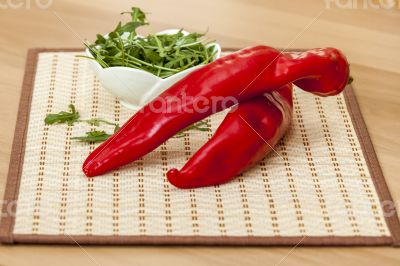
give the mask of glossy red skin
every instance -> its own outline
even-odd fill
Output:
[[[211,139],[197,151],[194,155],[184,166],[180,171],[173,169],[167,172],[167,178],[175,187],[188,189],[222,184],[231,180],[266,156],[278,142],[289,127],[292,117],[293,112],[292,97],[292,86],[288,85],[281,89],[256,97],[235,107],[224,119]]]
[[[257,46],[245,49],[219,59],[193,72],[183,79],[175,84],[135,114],[118,132],[92,152],[83,164],[83,172],[89,177],[100,175],[136,160],[150,152],[181,130],[194,123],[231,105],[221,106],[202,112],[182,112],[182,105],[170,103],[185,97],[196,99],[200,97],[210,100],[215,96],[227,97],[232,96],[239,102],[246,101],[254,97],[276,89],[293,82],[301,88],[322,96],[337,94],[343,90],[347,82],[349,69],[346,59],[338,50],[331,48],[309,50],[301,54],[300,58],[296,58],[295,54],[282,54],[276,49],[265,46]],[[161,101],[173,107],[166,112],[153,112],[155,104]],[[192,110],[197,103],[193,101],[186,101],[184,107]]]

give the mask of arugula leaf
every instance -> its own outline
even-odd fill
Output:
[[[45,117],[44,121],[46,125],[61,124],[66,123],[70,126],[79,121],[80,116],[78,112],[76,110],[74,105],[70,104],[69,106],[70,112],[62,111],[56,114],[49,114]]]
[[[74,105],[70,104],[69,106],[70,112],[62,111],[56,114],[50,114],[46,116],[45,121],[46,125],[61,124],[66,123],[71,126],[75,123],[79,122],[86,123],[92,126],[100,126],[101,124],[112,125],[114,126],[114,130],[113,135],[119,131],[120,127],[117,123],[110,122],[106,120],[98,118],[94,118],[82,120]],[[72,137],[71,139],[83,142],[91,143],[102,142],[108,139],[113,134],[108,134],[103,130],[93,130],[95,131],[86,132],[85,136]],[[179,138],[185,137],[188,131],[190,130],[205,131],[209,131],[210,125],[207,120],[203,120],[196,123],[188,127],[177,133],[174,137]]]
[[[119,33],[129,32],[135,36],[137,35],[136,30],[137,28],[141,26],[148,25],[145,14],[141,9],[136,7],[132,7],[131,12],[123,12],[120,14],[124,14],[128,13],[132,15],[131,16],[132,21],[127,23],[121,27],[120,23],[119,26],[115,31]]]
[[[208,120],[203,120],[201,121],[200,121],[191,125],[177,133],[174,137],[176,138],[180,138],[185,137],[190,130],[205,131],[209,131],[211,126]]]
[[[347,85],[353,84],[352,83],[354,80],[355,79],[351,76],[350,75],[347,83]]]
[[[133,6],[131,11],[120,14],[131,14],[131,21],[124,24],[119,22],[115,29],[108,34],[108,38],[98,35],[95,43],[88,46],[88,47],[94,58],[103,68],[118,66],[124,66],[144,70],[162,78],[166,78],[174,74],[193,66],[206,64],[212,61],[215,55],[212,45],[207,47],[208,42],[204,41],[204,34],[200,33],[192,33],[184,35],[182,29],[174,34],[149,35],[145,37],[138,37],[136,32],[139,27],[149,24],[146,19],[146,14],[140,9]]]
[[[106,133],[105,131],[89,131],[91,132],[86,132],[86,136],[72,137],[71,139],[77,140],[81,142],[87,142],[91,143],[102,142],[108,139],[111,135]]]
[[[145,55],[148,60],[149,60],[151,64],[152,63],[156,64],[162,61],[162,57],[156,52],[152,50],[148,49],[146,50],[144,50]]]
[[[132,11],[130,12],[132,19],[132,21],[139,22],[140,22],[144,25],[146,25],[148,24],[146,20],[146,16],[145,14],[140,8],[136,7],[132,7],[131,9]]]
[[[114,134],[118,132],[120,128],[121,127],[117,124],[115,124],[114,133]]]
[[[91,118],[93,119],[81,120],[79,121],[84,122],[90,125],[95,126],[100,126],[101,123],[108,124],[106,125],[110,125],[119,126],[115,123],[113,123],[102,119],[96,118]]]
[[[69,105],[70,112],[62,111],[56,114],[51,114],[47,115],[44,121],[46,125],[49,125],[66,123],[71,126],[77,122],[81,122],[86,123],[93,126],[100,126],[100,124],[114,125],[114,133],[116,133],[120,128],[118,124],[104,120],[104,119],[95,118],[83,120],[80,119],[80,116],[73,104]],[[94,131],[86,132],[86,136],[74,137],[70,138],[73,139],[78,140],[82,142],[101,142],[107,140],[111,135],[106,133],[105,131],[98,131]]]
[[[118,29],[118,33],[122,33],[127,32],[135,33],[134,35],[136,35],[136,30],[139,27],[143,25],[142,23],[138,22],[129,22],[127,23]]]
[[[96,45],[105,44],[106,42],[106,38],[103,38],[105,37],[99,34],[96,35],[97,38],[95,42]]]
[[[48,114],[44,120],[46,125],[50,125],[58,123],[62,124],[63,123],[68,123],[68,125],[73,125],[73,123],[78,122],[84,122],[90,125],[95,126],[100,126],[101,123],[109,125],[118,126],[118,124],[104,120],[105,119],[94,118],[83,120],[80,119],[80,114],[76,110],[75,106],[73,104],[69,104],[69,106],[70,112],[62,111],[56,114]]]

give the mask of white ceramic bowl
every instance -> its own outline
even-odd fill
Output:
[[[90,60],[90,65],[103,87],[118,98],[125,107],[136,111],[156,97],[175,83],[203,65],[200,65],[192,67],[163,79],[149,72],[137,69],[126,67],[115,67],[103,68],[99,63],[94,60]],[[221,55],[221,48],[219,44],[215,43],[212,43],[207,46],[213,46],[216,53],[213,59],[214,60],[218,59]],[[169,29],[156,34],[176,34],[180,29]],[[86,50],[86,56],[93,57],[88,48]],[[184,34],[188,34],[188,32],[183,31]]]

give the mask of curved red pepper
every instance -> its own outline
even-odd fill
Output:
[[[292,86],[288,85],[281,89],[256,97],[235,107],[224,119],[211,139],[197,151],[194,155],[184,166],[180,171],[173,169],[167,172],[167,179],[175,186],[179,188],[194,188],[222,184],[229,181],[266,156],[278,142],[288,128],[292,119],[293,106],[292,105]]]
[[[181,130],[194,123],[212,114],[236,103],[232,101],[224,106],[222,102],[217,103],[214,108],[202,108],[202,112],[192,112],[199,109],[199,101],[204,101],[202,107],[213,101],[214,97],[232,97],[240,103],[251,98],[276,89],[293,82],[301,88],[323,96],[341,92],[347,83],[349,69],[345,57],[337,50],[333,48],[317,49],[311,50],[294,55],[281,54],[278,50],[265,46],[256,46],[251,48],[244,49],[219,59],[193,72],[170,88],[144,107],[130,119],[118,132],[92,152],[83,164],[83,171],[88,177],[99,175],[131,162],[150,152]],[[159,104],[168,106],[168,110],[157,112],[153,111]]]

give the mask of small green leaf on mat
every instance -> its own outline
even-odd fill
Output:
[[[77,140],[83,142],[94,143],[98,142],[102,142],[108,139],[111,135],[106,133],[105,131],[89,131],[91,132],[86,132],[86,136],[73,137],[70,139]]]
[[[203,131],[209,131],[211,126],[207,120],[204,120],[200,121],[191,125],[179,132],[173,137],[177,138],[181,138],[186,136],[187,132],[191,130]]]
[[[62,111],[56,114],[51,114],[47,115],[44,121],[46,125],[61,124],[66,123],[71,126],[75,123],[80,122],[86,123],[92,126],[99,126],[102,124],[110,125],[114,126],[114,133],[116,133],[120,128],[118,124],[104,120],[105,119],[93,118],[84,120],[80,119],[80,116],[73,104],[69,104],[70,112]],[[106,140],[112,135],[102,131],[92,131],[88,132],[87,131],[85,136],[74,137],[70,138],[78,141],[92,143],[97,142],[101,142]]]
[[[90,125],[95,126],[100,126],[101,122],[102,123],[109,125],[117,126],[117,124],[115,123],[110,122],[105,120],[96,118],[91,118],[93,119],[81,120],[80,121],[80,122],[84,122]]]
[[[60,112],[55,114],[49,114],[45,117],[44,121],[46,125],[61,124],[66,123],[71,126],[72,125],[76,122],[78,122],[80,117],[79,113],[76,110],[74,105],[70,103],[69,107],[70,111],[69,112],[63,111]]]
[[[351,76],[350,75],[347,83],[347,85],[353,84],[352,83],[354,80],[355,79]]]
[[[114,133],[117,133],[119,131],[120,127],[118,124],[115,124]]]

